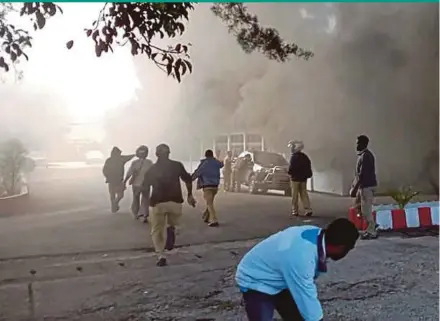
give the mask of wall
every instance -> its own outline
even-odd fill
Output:
[[[339,171],[335,170],[328,170],[326,171],[314,171],[312,179],[308,181],[307,186],[308,190],[314,192],[320,192],[334,194],[343,196],[347,196],[352,182],[352,177]]]

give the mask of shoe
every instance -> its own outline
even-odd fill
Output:
[[[217,222],[212,222],[207,225],[210,227],[219,227],[219,223]]]
[[[148,220],[148,216],[144,216],[143,223],[148,224],[149,223]]]
[[[378,234],[373,234],[366,232],[363,234],[362,234],[360,238],[363,240],[371,240],[376,239],[378,238]]]
[[[157,266],[162,267],[166,266],[167,265],[167,261],[166,258],[162,257],[163,258],[159,258],[156,264]]]
[[[313,212],[311,211],[307,212],[306,212],[305,216],[310,217],[313,215]]]
[[[293,210],[291,213],[291,216],[294,217],[298,217],[299,216],[299,212]]]

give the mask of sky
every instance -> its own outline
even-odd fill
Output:
[[[100,122],[107,111],[117,107],[133,98],[136,90],[139,86],[130,53],[124,48],[119,48],[113,55],[107,55],[97,58],[94,53],[94,42],[85,36],[84,28],[90,27],[92,22],[97,18],[102,3],[60,3],[64,13],[49,19],[45,28],[34,33],[33,47],[29,52],[29,61],[22,66],[25,73],[23,84],[37,90],[52,92],[60,96],[68,111],[72,122]],[[66,42],[70,40],[74,40],[74,47],[67,51]]]

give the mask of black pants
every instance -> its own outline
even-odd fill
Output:
[[[251,290],[243,293],[243,297],[247,316],[249,321],[272,321],[273,319],[275,309],[280,315],[284,321],[304,321],[293,298],[288,290],[285,290],[275,295],[270,295],[256,291]]]

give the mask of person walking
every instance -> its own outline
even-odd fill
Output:
[[[290,141],[288,145],[291,149],[291,155],[288,173],[291,178],[292,200],[292,210],[291,214],[294,216],[299,216],[299,199],[300,197],[304,208],[306,216],[311,216],[313,213],[310,205],[310,201],[307,189],[307,180],[312,177],[312,171],[311,162],[308,156],[302,152],[304,145],[301,141]]]
[[[119,204],[124,196],[125,186],[123,181],[124,179],[125,164],[131,160],[135,155],[122,155],[122,151],[116,146],[112,148],[110,156],[105,162],[102,171],[108,185],[109,197],[110,195],[111,209],[112,213],[116,213],[120,209]]]
[[[315,280],[321,273],[327,272],[326,262],[328,258],[337,261],[343,258],[355,247],[359,234],[354,224],[345,218],[339,218],[330,223],[325,229],[314,226],[297,226],[288,228],[269,237],[254,246],[240,261],[237,268],[235,279],[243,298],[246,312],[249,321],[272,321],[275,309],[284,321],[323,321],[323,310],[319,300]]]
[[[375,158],[372,152],[368,149],[369,139],[366,135],[361,135],[357,137],[356,148],[358,156],[355,172],[355,177],[350,192],[350,196],[355,198],[355,205],[358,211],[358,215],[363,216],[367,222],[367,230],[361,235],[362,239],[376,239],[378,235],[376,230],[377,226],[373,216],[372,210],[374,199],[374,194],[377,184],[375,165]]]
[[[229,191],[231,190],[232,178],[232,153],[231,151],[227,151],[227,156],[225,157],[223,162],[224,166],[223,171],[223,186],[225,191]]]
[[[148,220],[149,210],[149,197],[147,197],[147,193],[142,193],[142,186],[145,174],[148,170],[153,164],[152,160],[147,159],[149,150],[147,146],[141,144],[136,151],[136,155],[137,159],[132,162],[124,181],[124,185],[126,185],[128,181],[132,188],[133,196],[131,208],[133,214],[136,220],[140,218],[140,217],[144,217],[145,224]]]
[[[170,151],[169,145],[161,144],[156,147],[157,162],[152,165],[145,175],[142,187],[142,192],[150,195],[150,188],[152,188],[150,200],[151,211],[150,215],[151,233],[153,243],[157,257],[157,266],[164,266],[168,264],[164,253],[165,249],[170,250],[174,249],[175,237],[175,229],[181,219],[183,198],[180,181],[181,180],[185,183],[187,191],[187,201],[190,206],[195,207],[196,202],[192,193],[192,177],[185,169],[182,163],[169,159]]]
[[[197,189],[203,189],[203,196],[206,203],[206,209],[204,212],[202,217],[205,223],[208,223],[208,227],[218,227],[219,225],[216,212],[214,205],[214,199],[218,192],[218,188],[220,181],[220,171],[223,167],[223,163],[215,158],[212,150],[208,149],[205,153],[205,159],[202,159],[199,165],[193,174],[192,179],[197,179]]]

